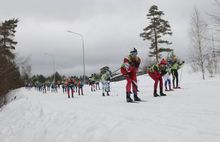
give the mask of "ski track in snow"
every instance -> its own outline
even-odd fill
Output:
[[[204,81],[200,79],[202,75],[193,73],[188,73],[187,65],[183,71],[180,84],[185,89],[180,89],[170,92],[165,92],[168,96],[154,98],[152,94],[153,90],[153,81],[146,75],[138,77],[138,81],[140,92],[140,98],[147,101],[138,103],[125,103],[125,81],[114,83],[111,84],[111,96],[101,97],[101,91],[90,92],[88,86],[85,86],[86,95],[82,96],[75,95],[73,99],[68,99],[67,94],[63,94],[60,89],[58,93],[50,93],[44,94],[33,89],[29,90],[21,88],[11,92],[10,96],[16,95],[16,99],[1,109],[0,116],[0,134],[1,142],[87,142],[175,142],[220,142],[220,102],[219,87],[220,81],[219,77],[213,78],[209,78]]]

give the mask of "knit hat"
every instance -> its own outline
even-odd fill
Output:
[[[160,62],[161,65],[166,65],[167,63],[168,62],[164,59],[163,58]]]
[[[131,52],[130,50],[130,55],[137,55],[138,53],[136,48],[134,48]]]

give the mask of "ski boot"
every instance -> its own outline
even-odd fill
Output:
[[[110,92],[107,92],[107,96],[110,96],[109,93]]]
[[[168,96],[162,92],[161,91],[160,96]]]
[[[105,93],[102,93],[102,96],[105,96]]]
[[[176,86],[175,90],[176,89],[180,89],[182,87]]]
[[[171,85],[169,85],[169,90],[167,91],[173,91],[173,88],[172,90]],[[165,89],[165,91],[166,91],[166,90]]]
[[[156,90],[154,90],[153,96],[156,97],[160,96],[158,95]]]
[[[130,96],[130,92],[127,92],[126,95],[126,101],[129,102],[133,102],[133,101]]]
[[[134,93],[134,101],[140,101],[142,100],[138,97],[136,93]]]
[[[160,96],[166,96],[166,94],[164,94],[162,90],[164,89],[161,88],[160,92]]]

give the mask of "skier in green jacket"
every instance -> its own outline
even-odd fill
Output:
[[[173,84],[173,88],[175,89],[179,89],[180,88],[178,83],[179,83],[178,75],[178,71],[181,67],[183,63],[184,65],[184,61],[180,62],[175,55],[174,57],[173,55],[172,60],[171,70],[173,81],[172,79]],[[176,80],[176,85],[175,83]]]

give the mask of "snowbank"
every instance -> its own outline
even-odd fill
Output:
[[[189,73],[187,66],[183,68],[180,83],[183,88],[172,92],[167,93],[167,97],[160,97],[154,98],[152,94],[153,90],[153,81],[146,75],[138,77],[139,91],[140,98],[147,102],[133,103],[125,103],[125,81],[114,83],[111,84],[111,96],[102,97],[101,91],[91,92],[89,86],[85,87],[86,95],[82,96],[75,95],[73,99],[68,99],[66,94],[62,93],[60,89],[58,93],[51,93],[43,94],[32,89],[28,90],[21,88],[13,93],[19,98],[9,104],[2,109],[0,113],[0,134],[1,142],[91,142],[179,142],[220,142],[220,103],[219,86],[220,82],[220,78],[210,78],[205,81],[201,80],[201,75],[197,73]]]

